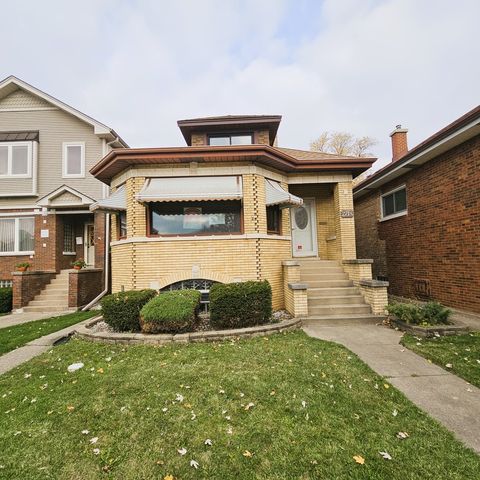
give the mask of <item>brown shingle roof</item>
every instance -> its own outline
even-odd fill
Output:
[[[315,162],[323,160],[332,160],[337,159],[342,160],[347,159],[349,160],[358,159],[358,157],[340,155],[322,152],[303,150],[289,148],[279,147],[273,147],[297,159],[298,160],[307,162],[310,161]]]

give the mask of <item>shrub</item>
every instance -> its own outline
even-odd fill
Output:
[[[136,291],[135,290],[116,293],[104,297],[101,302],[102,312],[104,321],[113,328],[114,331],[121,332],[132,332],[140,330],[139,315],[143,306],[158,293],[154,290],[147,289]]]
[[[230,328],[242,328],[267,323],[271,320],[272,312],[272,293],[270,284],[266,281],[249,281],[240,283],[220,284],[220,283],[212,285],[210,292],[210,321],[213,327],[221,329]]]
[[[432,325],[447,324],[449,323],[448,319],[451,312],[439,303],[437,302],[429,302],[421,306],[407,303],[394,303],[387,306],[387,311],[399,319],[409,324],[418,325]]]
[[[144,305],[140,313],[140,323],[142,332],[147,333],[176,333],[193,330],[197,320],[200,307],[200,301],[201,295],[199,291],[195,290],[175,290],[161,293]]]
[[[11,311],[12,310],[12,306],[13,290],[11,287],[3,287],[5,288],[0,288],[0,313],[7,313]]]

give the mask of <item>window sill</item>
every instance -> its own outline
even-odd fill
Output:
[[[379,222],[382,222],[397,218],[405,216],[408,214],[408,210],[406,210],[401,212],[400,212],[387,216],[384,217],[379,220]]]
[[[75,256],[77,255],[76,252],[63,252],[61,253],[65,256]]]
[[[34,255],[35,252],[33,251],[27,251],[25,252],[0,252],[0,256],[27,256]]]

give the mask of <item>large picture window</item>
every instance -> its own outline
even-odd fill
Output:
[[[21,217],[17,218],[5,217],[0,219],[0,254],[31,254],[34,250],[34,217]]]
[[[241,233],[241,201],[205,201],[203,202],[160,202],[150,203],[149,210],[149,223],[150,227],[149,232],[150,235],[203,235],[234,234]]]

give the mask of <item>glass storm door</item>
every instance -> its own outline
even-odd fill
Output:
[[[317,256],[316,219],[316,212],[315,201],[312,197],[311,199],[303,199],[304,201],[303,205],[291,209],[292,246],[292,253],[293,257]]]
[[[84,253],[84,259],[88,266],[94,266],[95,262],[95,252],[94,239],[95,241],[94,232],[94,224],[85,224]]]

